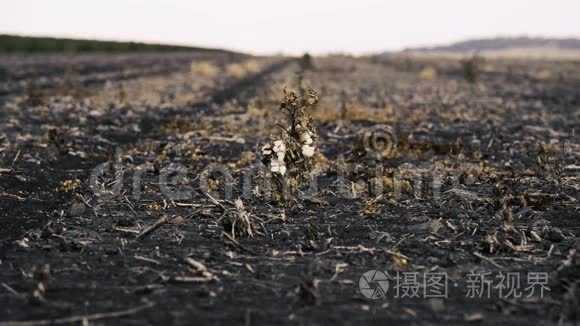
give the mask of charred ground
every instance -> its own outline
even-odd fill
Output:
[[[580,65],[576,62],[496,61],[480,62],[475,83],[465,81],[461,63],[453,60],[355,58],[340,56],[313,59],[305,72],[304,60],[201,53],[6,57],[1,58],[0,81],[0,223],[0,321],[43,320],[117,312],[98,322],[130,324],[190,323],[303,324],[402,322],[421,325],[477,322],[488,325],[571,322],[578,319],[580,261],[578,196],[579,156]],[[318,192],[285,209],[258,194],[243,198],[243,177],[260,158],[260,149],[281,119],[278,108],[284,87],[298,90],[303,86],[318,90],[320,100],[313,113],[318,131],[318,162],[326,167],[318,180]],[[395,272],[446,272],[449,278],[448,299],[398,298],[368,300],[357,289],[360,276],[371,269]],[[550,291],[542,298],[466,299],[466,274],[473,272],[548,272]],[[396,148],[380,159],[360,155],[360,137],[364,129],[383,124],[396,136]],[[253,237],[228,237],[228,214],[235,212],[234,199],[240,197],[257,230]],[[189,197],[173,201],[162,193],[160,175],[178,164],[187,167],[186,176],[171,177],[167,188],[191,191]],[[121,191],[114,196],[100,198],[90,186],[90,177],[95,168],[108,161],[110,169],[98,179],[108,189],[119,184]],[[212,165],[228,168],[233,179],[206,172]],[[369,166],[382,166],[384,178],[373,181]],[[370,183],[380,182],[384,189],[382,197],[368,191]],[[429,186],[434,176],[442,180],[438,193]],[[232,184],[233,198],[224,199],[224,188]],[[341,161],[360,168],[341,172]],[[145,236],[138,236],[159,221],[164,223]],[[209,180],[209,197],[200,186],[200,180]],[[136,195],[133,176],[143,176]]]

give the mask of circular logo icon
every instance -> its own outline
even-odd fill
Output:
[[[387,157],[393,153],[396,149],[397,145],[397,137],[392,127],[385,125],[375,125],[375,126],[365,129],[362,135],[362,142],[364,149],[367,153],[373,153],[378,155],[382,157]]]
[[[389,287],[387,276],[384,272],[376,270],[369,270],[362,275],[359,280],[359,290],[366,298],[375,300],[384,297]]]

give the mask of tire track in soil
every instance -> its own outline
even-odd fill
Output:
[[[88,179],[91,169],[104,162],[97,159],[82,159],[66,156],[52,162],[43,162],[38,166],[26,165],[25,169],[6,174],[0,174],[0,186],[8,188],[30,194],[27,200],[21,200],[17,198],[0,198],[0,222],[2,226],[0,230],[0,257],[4,256],[5,250],[14,245],[14,241],[24,236],[33,229],[38,228],[50,221],[50,214],[54,213],[59,207],[67,207],[67,203],[73,199],[56,191],[59,181],[76,178],[83,181]],[[187,109],[169,110],[165,113],[162,120],[170,120],[178,114],[212,114],[212,104],[221,105],[236,98],[241,103],[245,103],[264,83],[267,79],[266,77],[283,69],[296,61],[292,58],[278,61],[269,65],[257,73],[228,85],[210,94],[207,100],[192,104]],[[107,135],[116,141],[113,145],[117,148],[132,146],[135,142],[155,138],[154,129],[146,126],[158,124],[158,121],[144,119],[140,122],[146,132],[136,135]],[[22,182],[21,177],[26,177],[28,182]],[[16,172],[23,172],[21,176]],[[115,149],[111,148],[111,152]]]

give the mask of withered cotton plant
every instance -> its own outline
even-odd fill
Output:
[[[313,158],[316,150],[315,143],[317,136],[311,113],[313,105],[319,102],[316,91],[310,89],[304,96],[297,96],[294,92],[284,90],[284,97],[279,109],[286,115],[286,125],[278,124],[282,132],[279,136],[272,139],[272,143],[269,143],[262,147],[263,163],[268,166],[273,178],[272,192],[275,202],[284,203],[295,201],[299,185],[306,181],[312,168]]]

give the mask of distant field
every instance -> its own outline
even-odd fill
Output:
[[[501,38],[475,39],[458,42],[452,44],[430,47],[423,47],[408,49],[401,51],[402,54],[420,57],[441,58],[459,58],[470,56],[475,53],[488,58],[499,59],[522,59],[545,60],[580,60],[580,40],[575,38],[541,38],[519,37],[499,37]]]
[[[128,42],[104,41],[43,37],[32,37],[8,35],[0,35],[0,53],[49,53],[71,52],[75,53],[98,52],[109,52],[113,53],[128,52],[192,51],[222,51],[220,50],[196,47],[169,45]]]
[[[544,47],[539,47],[535,48],[515,48],[492,50],[488,50],[476,51],[479,55],[492,59],[521,59],[544,60],[571,60],[573,61],[580,60],[580,50],[574,49],[567,49]],[[419,52],[410,51],[405,54],[413,56],[436,58],[461,58],[471,56],[475,51],[459,52],[441,51]]]
[[[217,51],[128,52],[0,54],[0,326],[62,324],[83,321],[120,325],[185,324],[192,320],[201,325],[394,324],[433,325],[572,325],[580,316],[580,206],[578,202],[580,185],[580,64],[572,61],[526,60],[463,60],[407,56],[364,57],[346,56],[261,57]]]

